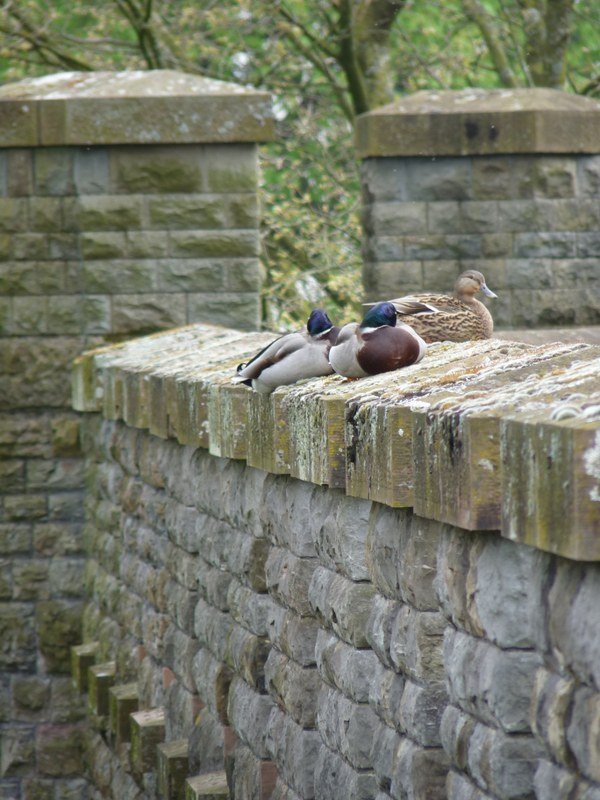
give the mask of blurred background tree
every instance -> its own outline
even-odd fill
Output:
[[[263,149],[263,252],[265,269],[264,320],[266,327],[283,329],[303,323],[312,306],[323,305],[338,322],[356,315],[361,296],[360,260],[359,179],[352,141],[354,118],[359,114],[417,90],[473,87],[547,86],[600,97],[600,6],[593,0],[345,0],[105,0],[0,0],[0,80],[4,82],[51,71],[114,69],[176,69],[257,87],[272,92],[278,127],[277,141]]]

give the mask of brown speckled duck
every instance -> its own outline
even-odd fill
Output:
[[[491,338],[493,331],[493,319],[485,305],[475,298],[475,294],[481,290],[488,297],[496,298],[498,296],[487,287],[483,274],[474,270],[468,270],[460,274],[455,283],[453,296],[435,293],[421,293],[391,300],[402,320],[413,328],[425,342],[448,341],[461,342],[470,340]],[[406,303],[419,302],[430,307],[430,312],[421,312],[417,315],[405,315]]]

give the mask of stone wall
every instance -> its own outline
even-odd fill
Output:
[[[257,142],[270,136],[267,96],[225,84],[161,71],[152,73],[57,75],[0,88],[0,571],[0,796],[5,799],[82,797],[79,725],[84,715],[78,696],[72,691],[66,645],[80,642],[84,583],[83,510],[84,475],[80,447],[80,416],[70,408],[69,374],[73,359],[91,345],[206,318],[250,328],[258,324],[261,275],[258,257]]]
[[[416,291],[450,291],[458,274],[467,269],[481,270],[499,299],[487,302],[498,327],[527,327],[598,324],[600,320],[600,155],[600,103],[548,89],[503,91],[423,92],[358,118],[357,143],[362,161],[364,285],[369,299],[387,299]]]
[[[389,375],[349,383],[336,376],[307,382],[263,397],[229,381],[235,364],[261,344],[262,338],[199,326],[91,353],[76,363],[74,405],[89,412],[84,423],[88,481],[86,531],[89,553],[83,647],[74,648],[74,674],[82,692],[87,688],[91,727],[84,744],[96,798],[218,797],[341,800],[363,799],[466,800],[597,800],[600,794],[597,718],[600,700],[598,524],[598,348],[578,345],[529,346],[496,341],[465,345],[434,345],[423,363]],[[543,528],[556,497],[543,491],[521,516],[513,509],[523,485],[534,487],[541,473],[571,487],[554,529]],[[428,481],[442,485],[441,470],[461,500],[452,507],[441,495],[425,510],[421,486]],[[519,465],[519,485],[504,471],[511,461]],[[533,434],[537,457],[528,456]]]

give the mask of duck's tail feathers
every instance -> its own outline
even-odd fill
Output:
[[[234,376],[232,379],[232,383],[237,384],[243,384],[251,387],[252,385],[252,379],[246,379],[240,376]]]

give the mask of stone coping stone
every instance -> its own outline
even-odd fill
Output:
[[[98,72],[63,72],[7,84],[0,88],[0,147],[34,147],[38,146],[144,144],[252,143],[273,140],[274,126],[270,94],[234,84],[170,70]]]
[[[422,91],[357,117],[355,145],[359,158],[391,156],[412,156],[419,157],[532,153],[600,153],[600,101],[547,88],[489,89]]]
[[[265,396],[232,381],[237,364],[247,360],[275,336],[269,333],[245,333],[207,324],[196,324],[89,351],[74,361],[72,406],[187,445],[206,448],[215,456],[244,460],[254,468],[344,490],[348,495],[399,507],[411,507],[421,516],[470,530],[499,530],[505,537],[577,560],[600,561],[600,346],[577,342],[549,342],[537,345],[493,339],[456,344],[448,342],[432,344],[422,362],[394,372],[350,382],[336,375],[303,381]]]

